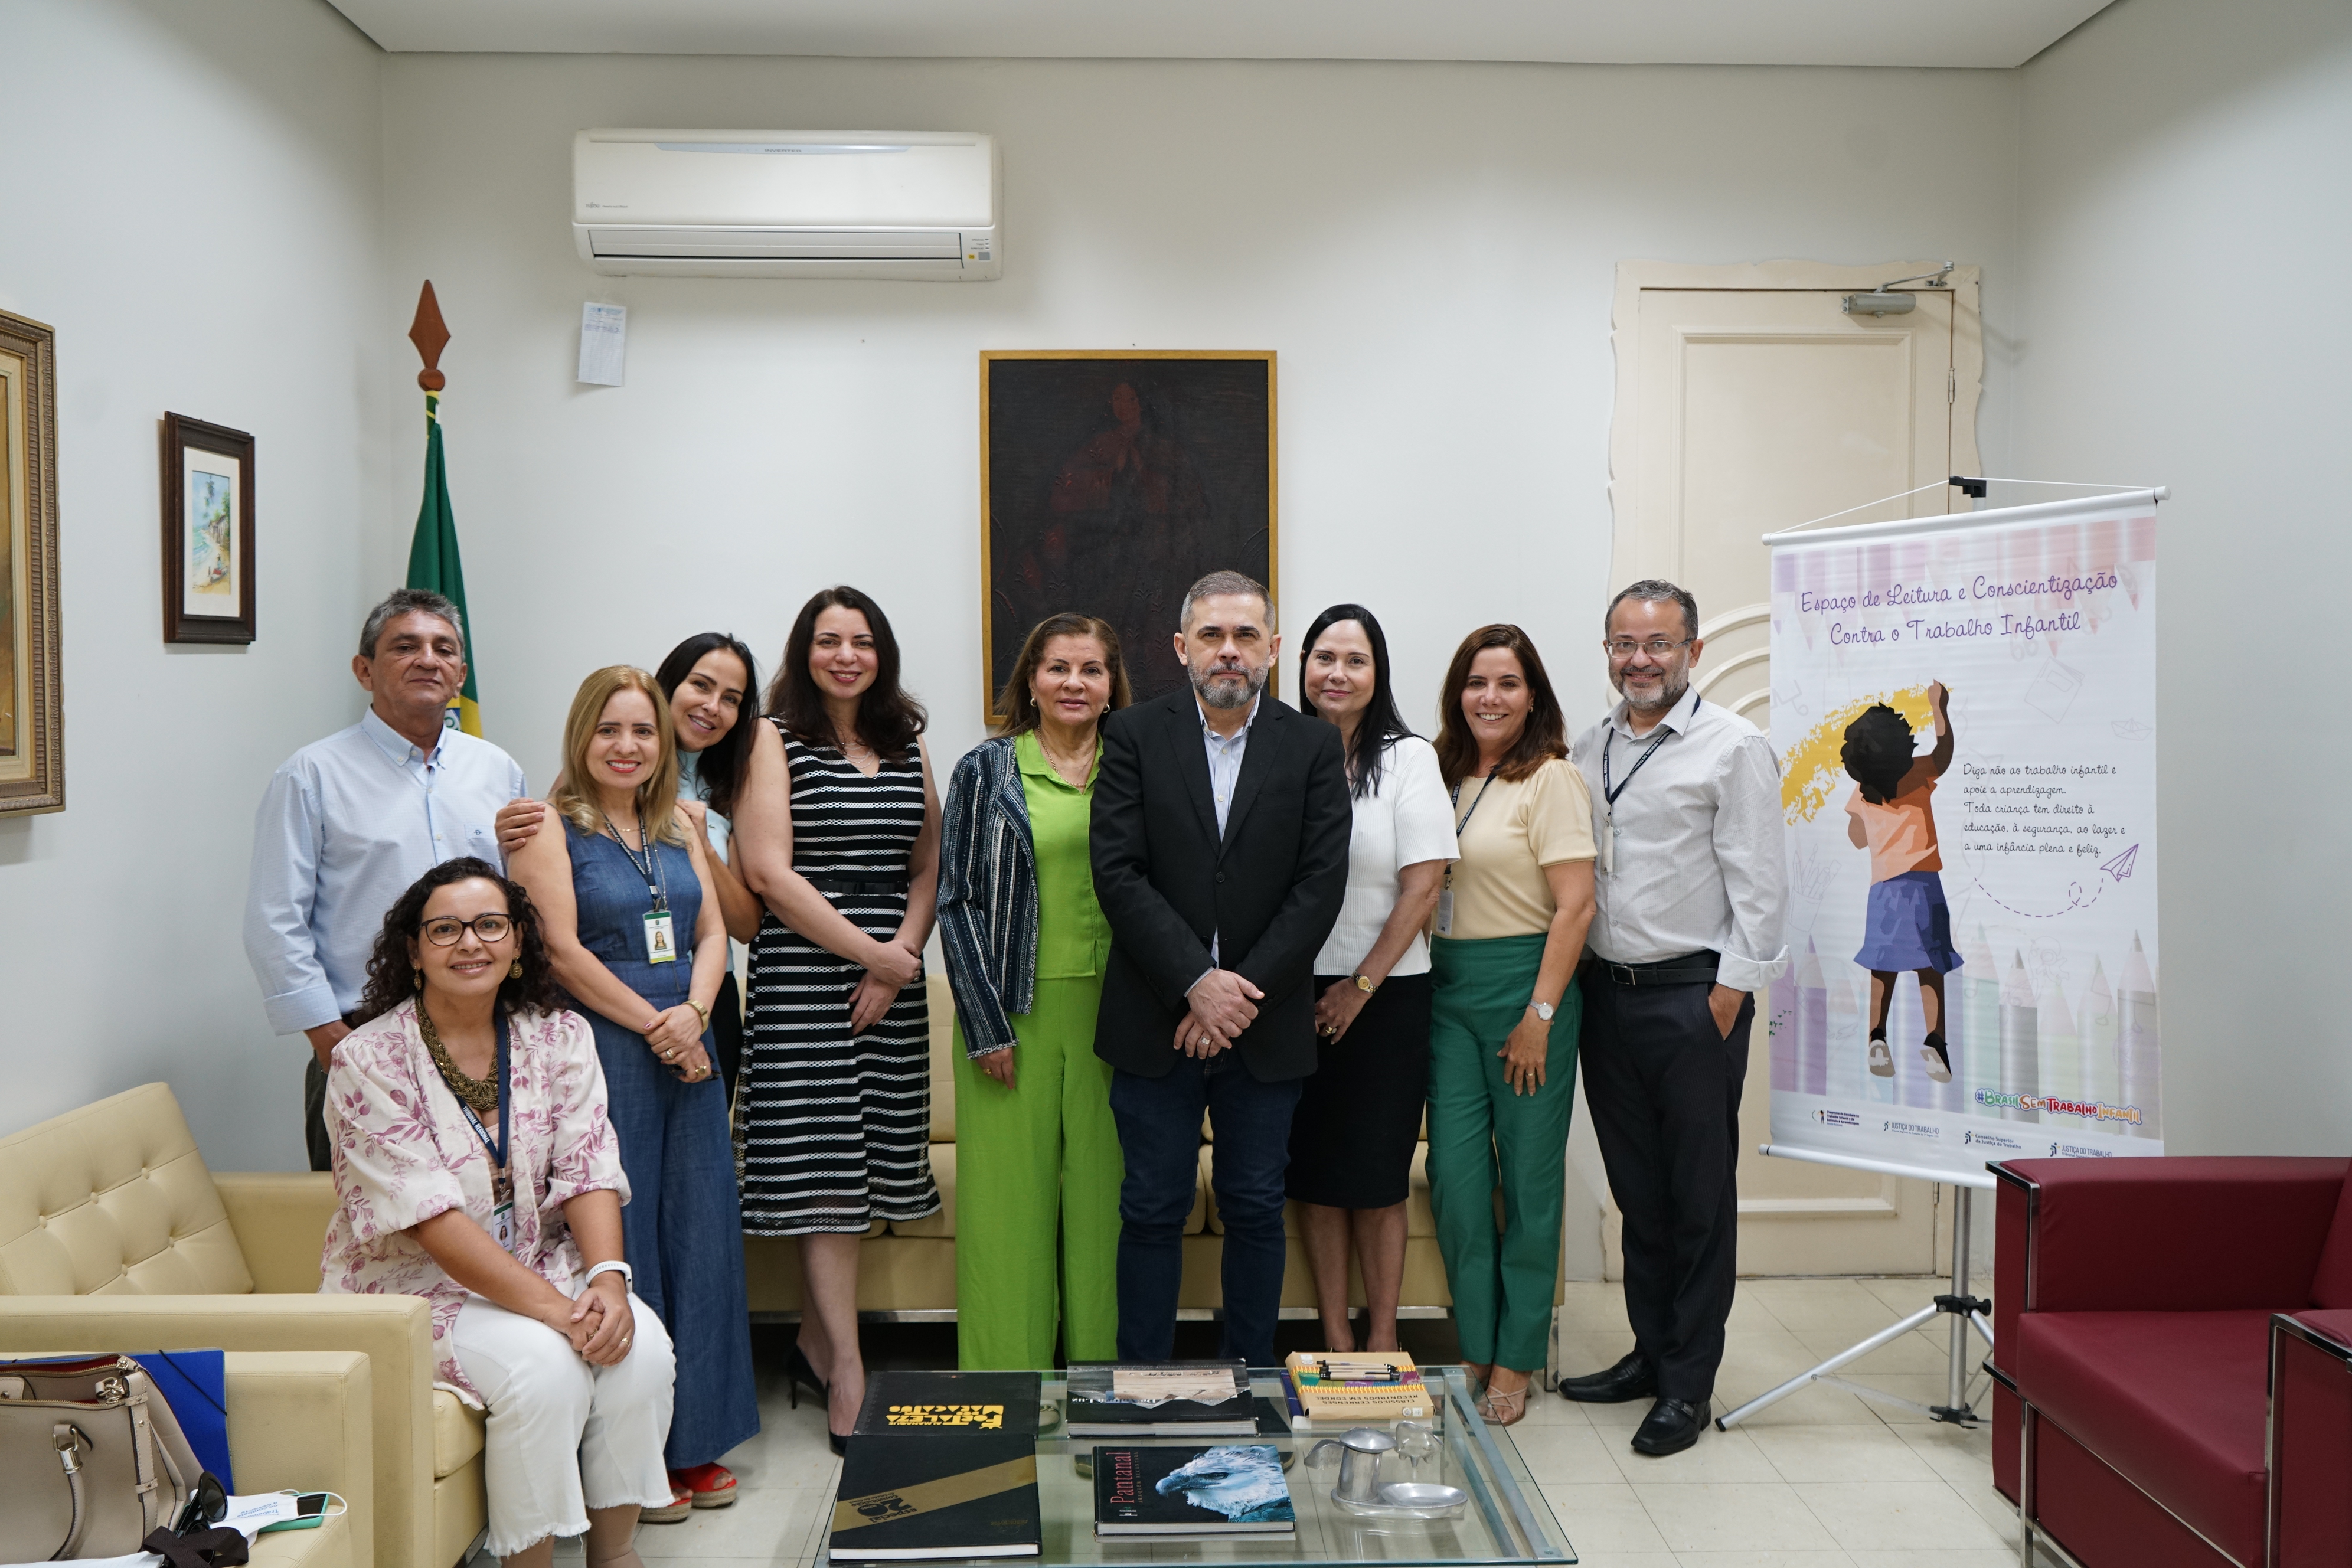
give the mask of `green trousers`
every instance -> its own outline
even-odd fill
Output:
[[[1123,1162],[1108,1098],[1113,1069],[1092,1050],[1102,981],[1097,977],[1037,980],[1033,1011],[1013,1016],[1015,1087],[1008,1090],[971,1062],[959,1025],[956,1058],[956,1239],[960,1366],[966,1370],[1029,1370],[1053,1367],[1058,1313],[1068,1359],[1109,1360],[1117,1355],[1117,1259]]]
[[[1539,933],[1509,938],[1434,941],[1427,1164],[1437,1237],[1453,1299],[1461,1354],[1466,1361],[1531,1371],[1546,1365],[1550,1317],[1560,1256],[1565,1155],[1574,1094],[1580,995],[1573,983],[1561,999],[1550,1029],[1544,1085],[1532,1096],[1512,1093],[1499,1053],[1529,1003],[1547,938]],[[1498,1184],[1503,1196],[1503,1230],[1496,1229],[1493,1198]]]

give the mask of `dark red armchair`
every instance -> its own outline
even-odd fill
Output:
[[[1993,1451],[1996,1487],[2021,1508],[2027,1568],[2036,1541],[2090,1568],[2352,1568],[2352,1162],[2339,1158],[2165,1158],[2011,1161],[1990,1167],[2000,1180],[1996,1250]]]

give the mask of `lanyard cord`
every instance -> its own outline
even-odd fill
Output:
[[[1482,782],[1481,789],[1474,799],[1471,808],[1456,823],[1457,841],[1475,814],[1495,775],[1491,771]],[[1456,783],[1452,792],[1452,804],[1458,807],[1459,803],[1460,783]]]
[[[1611,752],[1616,732],[1612,725],[1605,738],[1601,761],[1603,778],[1605,805],[1612,808],[1643,766],[1674,731],[1665,728],[1661,721],[1661,731],[1640,754],[1622,783],[1611,786]],[[1700,704],[1700,700],[1694,696],[1692,710],[1695,716]]]
[[[497,1140],[493,1142],[482,1120],[471,1105],[460,1100],[460,1107],[499,1172],[507,1171],[509,1161],[511,1098],[509,1080],[509,1029],[507,1016],[502,1008],[496,1016],[497,1039],[496,1080],[498,1089],[499,1129]]]
[[[652,900],[652,909],[657,912],[667,910],[666,874],[661,869],[656,847],[640,813],[637,826],[644,848],[644,861],[640,862],[637,852],[632,850],[609,817],[605,821],[606,830],[624,851],[625,856],[645,881]]]

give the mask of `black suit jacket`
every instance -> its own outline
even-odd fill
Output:
[[[1188,1008],[1186,991],[1211,965],[1210,939],[1218,938],[1221,966],[1242,974],[1265,993],[1255,1020],[1234,1046],[1251,1076],[1265,1083],[1305,1077],[1316,1068],[1312,963],[1337,921],[1346,889],[1352,813],[1339,730],[1267,696],[1260,700],[1220,841],[1196,697],[1188,687],[1168,696],[1109,714],[1103,725],[1103,757],[1092,803],[1090,852],[1095,891],[1113,933],[1097,1022],[1096,1054],[1117,1068],[1157,1079],[1173,1067],[1175,1022]]]

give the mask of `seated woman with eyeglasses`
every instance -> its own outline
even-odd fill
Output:
[[[408,889],[384,917],[358,1011],[369,1019],[334,1047],[324,1116],[340,1202],[322,1254],[322,1291],[420,1295],[431,1300],[437,1379],[488,1413],[485,1455],[489,1548],[510,1568],[546,1568],[556,1536],[586,1534],[585,1559],[596,1568],[642,1568],[632,1545],[641,1509],[669,1509],[674,1497],[664,1462],[675,1372],[672,1343],[659,1319],[631,1293],[620,1215],[629,1191],[607,1112],[604,1081],[589,1023],[562,1005],[537,916],[524,890],[483,860],[468,858],[442,862]]]

